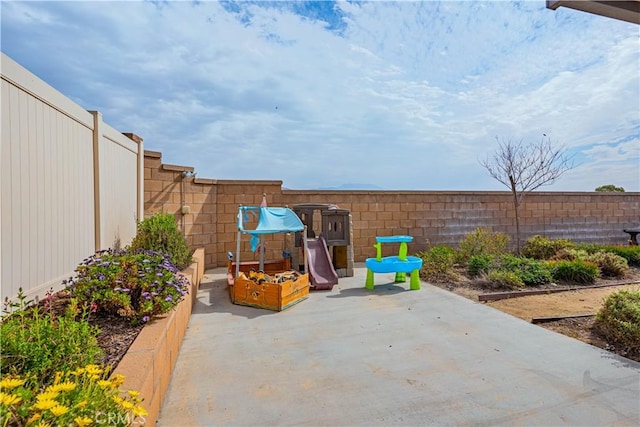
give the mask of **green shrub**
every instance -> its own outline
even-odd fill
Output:
[[[600,276],[600,272],[596,264],[578,259],[579,260],[570,261],[562,260],[553,264],[552,275],[555,280],[580,284],[585,284],[592,283]]]
[[[603,246],[602,250],[613,253],[626,259],[629,266],[633,266],[640,267],[640,245],[632,246],[627,246],[617,245],[615,246]]]
[[[597,252],[602,251],[605,246],[599,244],[587,243],[579,243],[581,244],[577,244],[575,248],[588,254],[591,254]]]
[[[137,229],[137,233],[131,245],[131,250],[141,249],[155,251],[169,254],[172,262],[178,269],[182,270],[191,264],[192,260],[191,252],[187,245],[184,237],[178,229],[176,222],[173,215],[160,213],[146,219],[139,223]]]
[[[625,192],[625,189],[622,187],[618,187],[614,185],[610,184],[606,185],[603,185],[596,188],[595,189],[596,192]]]
[[[606,299],[603,306],[596,316],[596,327],[601,333],[605,335],[608,341],[623,348],[629,356],[635,358],[640,357],[640,290],[630,291],[622,290],[609,295]]]
[[[505,270],[495,270],[488,273],[487,278],[489,281],[498,284],[501,288],[516,289],[521,288],[525,286],[524,282],[513,272]]]
[[[621,277],[628,273],[629,267],[626,259],[613,253],[600,251],[586,256],[583,260],[591,262],[597,265],[601,272],[602,276],[609,277]]]
[[[456,257],[456,251],[451,247],[444,245],[439,245],[433,247],[426,251],[416,254],[423,260],[423,264],[420,273],[421,278],[425,280],[438,282],[451,280],[455,280],[457,277],[453,269]]]
[[[547,263],[532,259],[523,257],[517,257],[510,255],[504,255],[500,260],[500,265],[502,269],[512,272],[518,276],[526,286],[538,286],[546,284],[552,281],[553,277],[551,272],[551,268]]]
[[[67,282],[67,287],[78,301],[87,305],[91,305],[97,309],[131,319],[133,323],[146,322],[154,316],[168,312],[176,306],[188,290],[188,281],[171,262],[168,254],[150,251],[124,252],[109,251],[100,251],[82,262],[76,269],[76,276]]]
[[[95,363],[102,355],[102,351],[97,342],[98,328],[89,324],[86,318],[86,313],[81,313],[76,302],[72,300],[63,316],[58,316],[50,309],[55,296],[48,292],[44,306],[29,307],[21,288],[16,301],[8,304],[12,310],[3,320],[0,326],[2,341],[2,351],[0,357],[3,375],[30,375],[42,385],[59,369],[73,369],[86,364]]]
[[[469,275],[472,277],[477,277],[481,275],[486,275],[491,269],[494,260],[494,256],[484,254],[486,255],[472,255],[469,259],[467,264],[468,268]]]
[[[80,426],[98,425],[121,426],[143,425],[145,418],[148,414],[145,408],[140,405],[141,400],[137,391],[131,390],[124,391],[119,388],[123,383],[124,377],[120,375],[108,376],[109,372],[96,365],[90,364],[71,371],[59,371],[52,376],[52,381],[46,388],[24,376],[4,376],[0,381],[0,426]]]
[[[575,248],[563,248],[559,249],[551,259],[554,260],[563,260],[572,261],[580,259],[583,259],[588,256],[588,252],[584,250]]]
[[[640,267],[640,245],[635,246],[625,245],[595,245],[591,244],[589,245],[583,244],[578,246],[579,248],[591,253],[599,252],[601,251],[615,254],[626,259],[629,266],[633,266]]]
[[[574,247],[575,245],[567,239],[561,239],[553,240],[549,238],[538,235],[528,238],[522,250],[522,255],[531,258],[541,260],[551,259],[560,249],[565,249]]]
[[[492,231],[486,228],[477,228],[472,233],[468,234],[460,241],[458,253],[460,261],[466,263],[469,258],[476,255],[492,255],[497,256],[507,252],[509,240],[508,236],[502,233]]]

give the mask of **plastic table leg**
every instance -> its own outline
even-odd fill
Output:
[[[374,290],[374,274],[372,270],[368,269],[367,268],[367,273],[365,285],[365,288],[369,290]]]
[[[420,290],[420,285],[419,270],[415,270],[411,272],[410,279],[410,290]]]

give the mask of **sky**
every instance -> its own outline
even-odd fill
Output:
[[[1,1],[1,51],[87,110],[101,110],[105,122],[122,132],[133,132],[143,138],[146,150],[161,151],[163,163],[194,167],[198,178],[280,180],[289,189],[507,190],[479,164],[498,149],[498,141],[521,141],[526,145],[545,139],[574,158],[577,166],[540,191],[592,191],[599,186],[609,184],[640,192],[640,26],[562,7],[555,11],[545,8],[545,1],[384,1],[295,2],[273,1],[128,1]]]

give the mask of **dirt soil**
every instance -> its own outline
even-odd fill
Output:
[[[599,285],[613,285],[604,287],[518,297],[486,302],[487,305],[530,322],[534,318],[585,315],[592,315],[587,317],[566,318],[561,320],[545,321],[536,325],[574,338],[640,362],[640,358],[628,355],[625,351],[608,342],[595,328],[595,314],[599,311],[608,295],[621,289],[638,290],[640,286],[640,268],[631,268],[629,273],[622,279],[600,279],[594,284]],[[459,283],[435,284],[467,298],[477,301],[480,294],[496,292],[496,289],[486,289],[485,284],[462,279]],[[577,286],[548,285],[546,289],[572,288]],[[623,286],[619,283],[628,283]]]

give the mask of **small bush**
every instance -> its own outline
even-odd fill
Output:
[[[571,248],[562,248],[557,251],[555,255],[550,259],[555,260],[563,260],[572,261],[580,259],[584,259],[589,253],[581,249]]]
[[[131,319],[133,323],[146,322],[154,316],[168,312],[176,306],[188,290],[188,281],[171,262],[168,254],[149,251],[127,252],[117,252],[109,250],[99,252],[84,261],[76,269],[77,275],[67,283],[67,287],[78,301],[87,305],[91,305],[96,309]]]
[[[525,257],[541,260],[545,260],[550,259],[561,249],[573,248],[575,245],[567,239],[561,239],[553,240],[549,238],[538,235],[528,238],[522,250],[522,255],[527,256]]]
[[[487,278],[488,281],[498,284],[501,288],[516,289],[521,288],[525,286],[524,282],[513,272],[505,270],[495,270],[488,273]]]
[[[551,271],[551,267],[547,264],[543,262],[528,258],[505,255],[500,260],[500,264],[503,269],[512,272],[518,276],[526,286],[538,286],[546,284],[552,281],[553,277]]]
[[[596,264],[578,259],[574,261],[559,261],[553,265],[552,275],[555,280],[580,284],[585,284],[592,283],[600,276],[600,272]]]
[[[635,246],[606,246],[602,248],[602,250],[613,253],[626,259],[629,266],[633,266],[640,267],[640,244]]]
[[[460,261],[466,263],[472,256],[479,255],[492,255],[497,256],[506,253],[509,241],[508,236],[502,233],[492,231],[486,228],[477,228],[471,233],[466,235],[463,240],[459,243],[459,248],[458,253]]]
[[[170,255],[171,261],[178,269],[182,270],[191,264],[192,260],[191,252],[187,245],[184,237],[178,229],[174,216],[170,214],[157,214],[144,220],[138,224],[137,233],[131,245],[132,250],[140,249],[166,253]]]
[[[455,249],[444,245],[439,245],[433,247],[426,251],[417,254],[423,261],[423,265],[420,272],[420,275],[424,280],[438,282],[458,279],[453,269],[455,263],[456,253]]]
[[[622,290],[612,294],[607,297],[603,306],[596,316],[596,328],[612,343],[623,348],[630,357],[636,358],[640,357],[640,290],[632,291]]]
[[[626,259],[611,252],[596,252],[596,253],[587,255],[584,259],[597,265],[601,272],[602,276],[609,277],[622,277],[629,271],[629,267]]]
[[[612,253],[626,259],[629,266],[633,266],[640,267],[640,245],[636,246],[622,245],[579,245],[579,248],[591,253],[600,252],[605,252]]]
[[[488,255],[474,255],[470,257],[467,264],[468,268],[469,275],[472,277],[476,277],[488,274],[492,266],[494,258],[492,255]]]
[[[137,391],[131,390],[124,391],[119,389],[125,379],[120,375],[115,375],[109,378],[108,373],[96,365],[90,364],[71,371],[59,371],[52,375],[51,383],[45,388],[24,376],[3,376],[0,382],[0,425],[5,426],[23,426],[28,425],[49,426],[85,426],[94,425],[129,426],[144,423],[144,417],[149,414],[140,404],[141,400]]]
[[[59,369],[74,369],[85,364],[96,362],[103,353],[97,342],[98,328],[89,324],[84,313],[80,312],[76,303],[72,300],[63,316],[57,316],[50,310],[46,309],[47,303],[50,303],[55,296],[48,292],[44,307],[36,306],[28,307],[29,303],[20,289],[16,302],[8,304],[14,310],[4,318],[0,327],[2,342],[2,351],[0,355],[0,366],[2,366],[2,374],[19,375],[32,375],[41,385]]]

